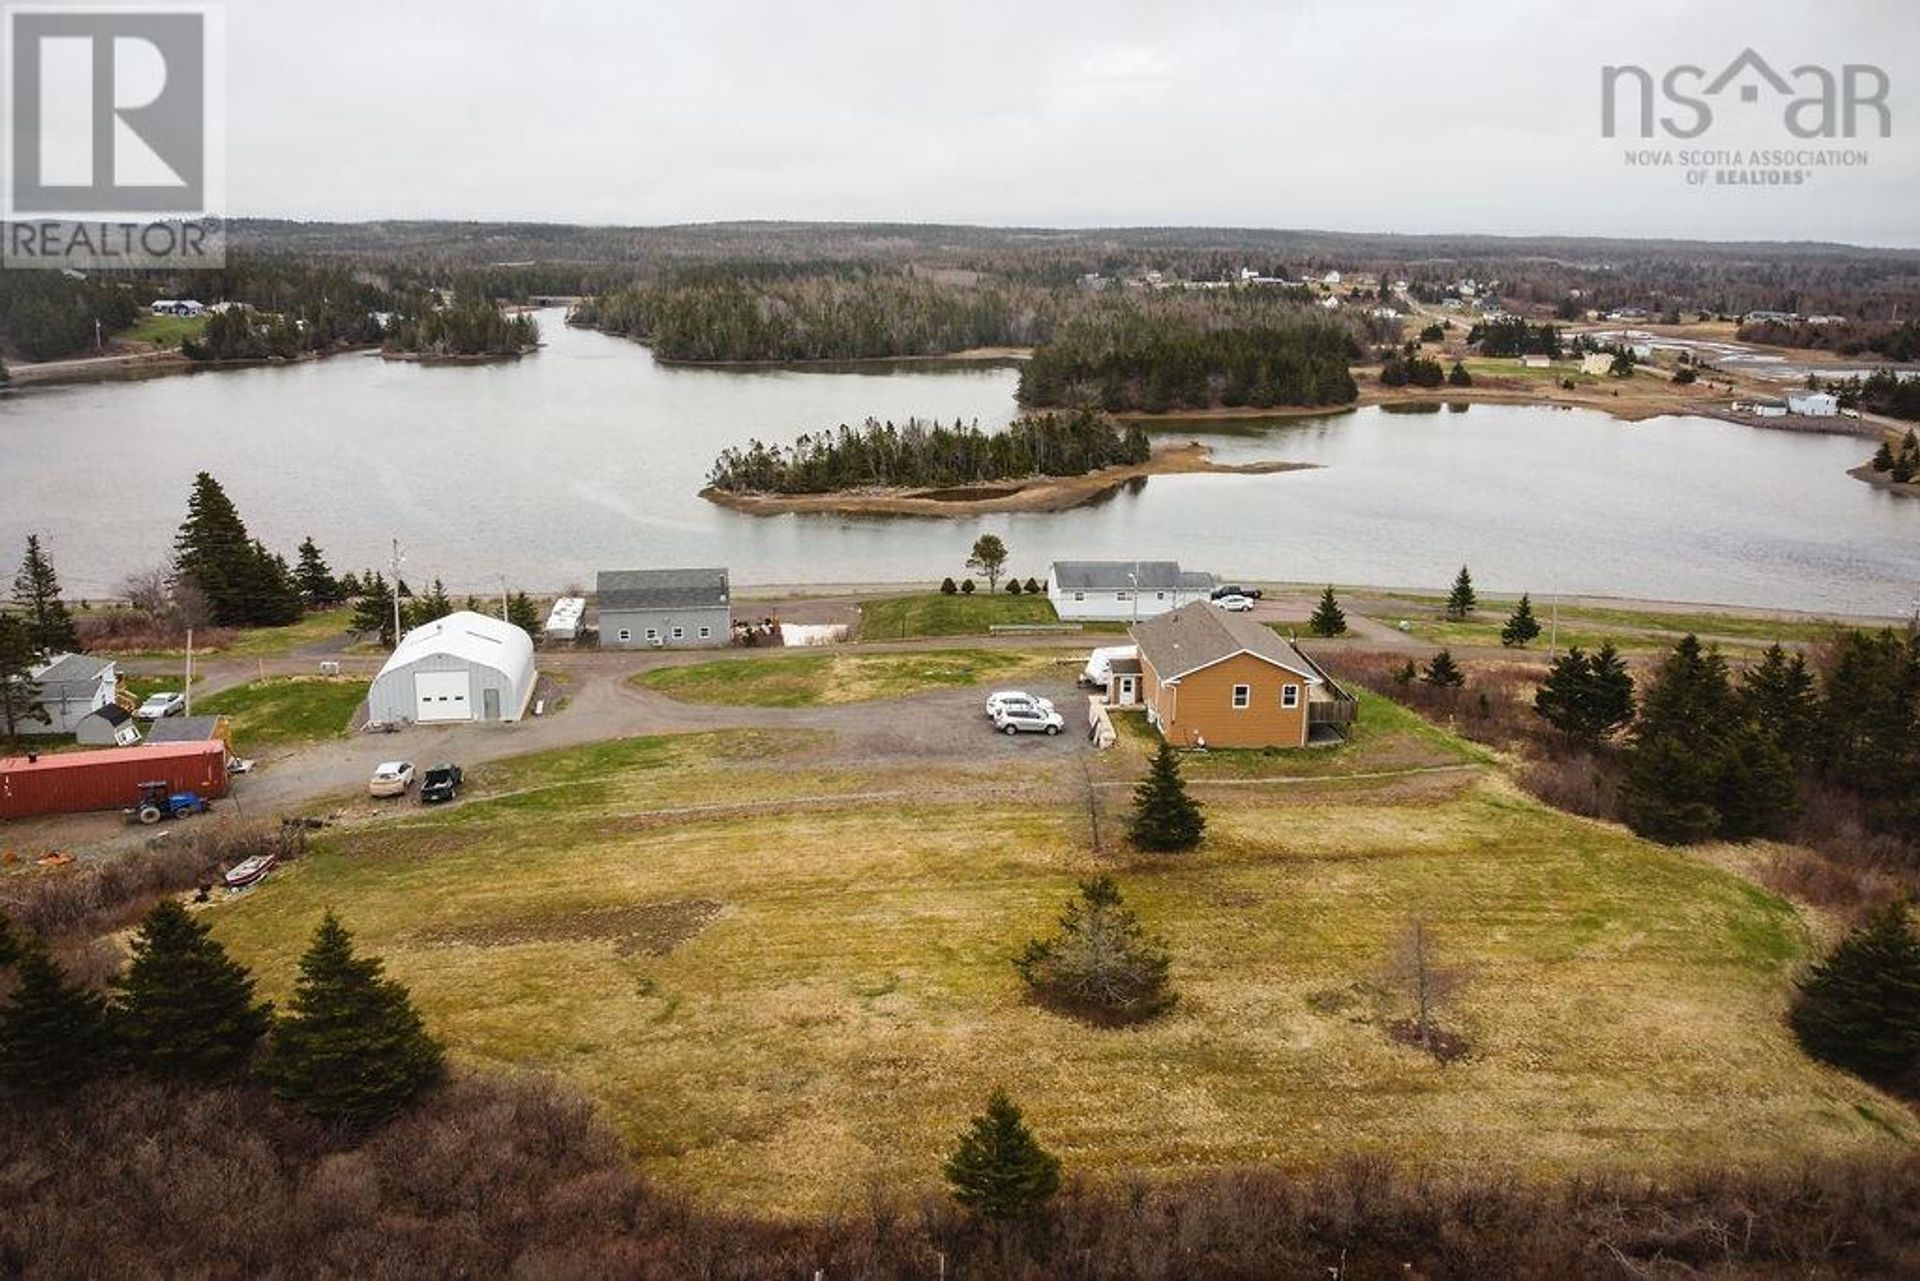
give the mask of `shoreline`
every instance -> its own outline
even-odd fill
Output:
[[[370,352],[375,349],[364,343],[322,352],[304,352],[296,356],[204,361],[194,361],[175,348],[10,366],[10,388],[131,381],[185,374],[256,368],[281,367],[318,362],[338,356]]]
[[[1041,513],[1065,511],[1097,500],[1123,486],[1158,475],[1195,474],[1270,474],[1318,468],[1318,464],[1270,460],[1233,464],[1214,463],[1209,446],[1194,441],[1157,448],[1148,462],[1107,467],[1080,476],[1039,478],[956,487],[848,491],[790,495],[724,492],[709,486],[698,492],[702,499],[752,516],[797,513],[909,515],[964,518],[986,513],[1014,512]]]
[[[412,363],[429,366],[448,365],[476,365],[502,363],[518,360],[539,350],[537,345],[510,352],[491,352],[456,354],[413,352],[391,352],[383,349],[378,352],[382,360],[399,363]]]
[[[1920,481],[1912,482],[1899,482],[1874,470],[1870,460],[1846,471],[1848,475],[1875,488],[1906,497],[1920,498]]]

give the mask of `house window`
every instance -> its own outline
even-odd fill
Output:
[[[623,628],[618,631],[618,640],[623,643],[630,642],[632,638],[631,630]]]
[[[710,638],[712,634],[710,626],[701,626],[698,630],[698,634],[701,639]]]
[[[685,634],[684,628],[680,626],[676,626],[672,628],[672,638],[678,640],[684,638]]]
[[[1116,592],[1116,599],[1120,601],[1126,601],[1131,599],[1131,593],[1124,591]]]
[[[1251,686],[1246,684],[1235,684],[1232,690],[1232,705],[1235,710],[1249,708],[1251,704]]]
[[[1281,705],[1285,708],[1296,708],[1299,704],[1299,686],[1295,684],[1285,684],[1282,689]]]
[[[653,628],[648,628],[645,634],[646,640],[650,642],[658,640],[660,635],[657,629]]]
[[[1166,593],[1163,591],[1156,593],[1156,599],[1161,600],[1166,600]]]

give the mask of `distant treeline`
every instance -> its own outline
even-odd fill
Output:
[[[800,361],[941,355],[980,346],[1029,345],[1047,339],[1060,305],[1054,294],[1036,288],[977,283],[965,272],[940,280],[908,271],[863,269],[850,272],[795,274],[733,270],[687,272],[669,281],[584,300],[570,317],[572,323],[640,339],[663,358],[692,361]]]
[[[1827,350],[1849,357],[1870,354],[1898,361],[1909,361],[1920,357],[1920,325],[1911,319],[1899,324],[1846,321],[1823,324],[1766,320],[1743,324],[1736,335],[1743,341],[1794,347]]]
[[[22,357],[32,361],[59,359],[88,353],[94,346],[97,331],[108,336],[132,324],[145,305],[125,283],[77,280],[60,272],[44,270],[0,271],[0,338]]]
[[[1880,369],[1864,379],[1834,384],[1834,389],[1839,393],[1843,404],[1911,421],[1920,421],[1920,378],[1900,378],[1892,370]]]
[[[1477,323],[1469,330],[1467,344],[1477,346],[1481,355],[1492,357],[1512,357],[1524,355],[1543,355],[1557,359],[1562,353],[1559,330],[1551,324],[1530,324],[1520,317],[1505,317]]]
[[[525,313],[508,315],[486,300],[472,300],[441,307],[418,302],[412,310],[392,316],[387,327],[383,351],[443,357],[519,354],[538,345],[538,324]]]
[[[201,336],[182,341],[182,352],[193,361],[215,361],[288,359],[309,353],[320,353],[379,342],[382,330],[372,313],[316,302],[298,311],[259,312],[241,305],[209,315]]]
[[[1325,317],[1315,309],[1253,295],[1225,293],[1215,296],[1198,295],[1162,302],[1125,298],[1087,310],[1066,323],[1053,342],[1036,350],[1021,372],[1019,399],[1029,406],[1096,405],[1111,412],[1342,404],[1358,396],[1348,365],[1362,355],[1352,324]]]
[[[753,440],[744,450],[729,448],[720,455],[708,475],[709,485],[721,491],[789,494],[822,493],[872,487],[949,486],[1019,479],[1035,475],[1078,476],[1109,465],[1145,462],[1152,452],[1146,433],[1137,423],[1124,429],[1101,413],[1079,410],[1024,416],[995,434],[957,422],[951,428],[913,418],[901,425],[869,419],[858,429],[842,425],[836,431],[802,436],[788,450]]]

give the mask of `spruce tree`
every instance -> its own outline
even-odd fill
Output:
[[[17,986],[0,1013],[0,1083],[26,1093],[55,1098],[92,1078],[104,1068],[111,1049],[103,999],[81,986],[68,983],[57,964],[36,939],[15,944],[14,968]]]
[[[1590,656],[1576,646],[1551,662],[1548,673],[1534,695],[1535,712],[1572,740],[1596,747],[1631,720],[1633,713],[1633,681],[1618,653],[1608,641],[1597,654]]]
[[[1920,1087],[1920,943],[1914,939],[1904,906],[1889,904],[1856,929],[1803,979],[1789,1017],[1791,1026],[1809,1054],[1909,1094]]]
[[[1443,648],[1434,655],[1419,678],[1425,683],[1436,688],[1459,688],[1465,685],[1465,675],[1453,659],[1449,649]]]
[[[1591,658],[1591,680],[1589,718],[1599,739],[1608,738],[1631,723],[1635,714],[1635,682],[1620,652],[1611,640],[1605,640]]]
[[[1057,1193],[1060,1182],[1060,1162],[1038,1142],[1004,1089],[995,1088],[984,1113],[975,1117],[944,1166],[944,1174],[956,1203],[983,1219],[1001,1221],[1019,1218],[1041,1207]]]
[[[31,674],[41,658],[30,638],[29,625],[22,615],[0,610],[0,730],[9,744],[15,744],[28,725],[48,725],[52,721],[41,701],[42,690]]]
[[[362,581],[363,591],[357,600],[349,626],[353,632],[377,634],[381,646],[390,649],[395,647],[393,594],[383,575],[374,570]]]
[[[188,514],[175,539],[175,574],[192,580],[206,597],[217,622],[231,627],[246,624],[248,611],[246,597],[254,570],[251,540],[236,509],[217,480],[205,471],[197,474],[188,502]]]
[[[335,578],[312,536],[308,535],[299,546],[295,578],[304,601],[310,608],[324,608],[338,603],[345,598],[341,582]]]
[[[1882,439],[1873,457],[1871,463],[1872,469],[1879,472],[1890,472],[1895,464],[1895,457],[1889,443]]]
[[[242,1074],[271,1024],[271,1007],[253,1002],[254,980],[211,938],[209,925],[194,918],[176,899],[165,899],[149,911],[132,940],[130,965],[114,984],[113,1022],[119,1040],[133,1067],[157,1078],[226,1081]]]
[[[1105,1021],[1130,1022],[1152,1018],[1171,1008],[1177,998],[1169,986],[1170,957],[1163,942],[1146,934],[1135,913],[1125,905],[1116,883],[1108,876],[1081,882],[1079,897],[1068,902],[1054,938],[1030,940],[1013,964],[1029,987],[1042,1000],[1073,1013]]]
[[[1329,584],[1325,588],[1319,602],[1308,623],[1309,631],[1316,636],[1333,637],[1344,634],[1348,628],[1344,613],[1337,601],[1333,587]]]
[[[1187,792],[1172,745],[1162,741],[1150,763],[1148,775],[1135,788],[1130,833],[1133,843],[1140,849],[1157,852],[1183,851],[1195,847],[1204,835],[1205,819],[1199,805]]]
[[[1767,740],[1787,754],[1796,764],[1805,763],[1813,750],[1820,709],[1815,680],[1802,654],[1789,655],[1777,642],[1766,651],[1760,663],[1746,669],[1740,680],[1739,699],[1746,717]]]
[[[507,609],[507,620],[527,633],[530,639],[536,642],[541,638],[542,622],[539,611],[530,598],[522,591],[516,591],[509,597]]]
[[[77,629],[61,597],[57,573],[45,553],[38,535],[28,534],[24,559],[14,579],[12,599],[26,620],[29,641],[40,655],[76,651],[79,647]]]
[[[383,976],[379,959],[355,956],[349,932],[328,912],[302,961],[287,1015],[277,1022],[263,1074],[278,1095],[322,1120],[360,1129],[385,1121],[442,1077],[443,1048],[427,1034],[404,986]]]
[[[1457,387],[1470,387],[1472,383],[1472,377],[1461,362],[1455,361],[1448,375],[1448,384]]]
[[[1449,593],[1445,609],[1446,617],[1457,620],[1464,620],[1472,614],[1477,606],[1477,600],[1468,567],[1463,564]]]
[[[1524,647],[1539,636],[1542,629],[1533,612],[1528,594],[1523,594],[1501,631],[1501,645],[1509,647]]]

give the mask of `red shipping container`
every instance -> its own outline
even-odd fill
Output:
[[[141,784],[151,781],[166,781],[171,792],[194,791],[209,799],[227,796],[228,786],[224,743],[210,742],[152,744],[125,748],[0,758],[0,819],[46,814],[132,808],[139,798]]]

